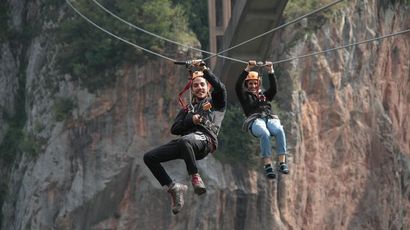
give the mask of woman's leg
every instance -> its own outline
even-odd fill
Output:
[[[265,120],[258,118],[253,123],[251,127],[251,131],[253,135],[259,138],[260,140],[261,155],[264,166],[265,174],[269,179],[274,179],[276,176],[272,167],[272,161],[271,157],[272,153],[272,149],[269,130],[267,129],[266,125]]]
[[[287,151],[286,150],[286,138],[284,130],[282,125],[281,124],[279,119],[268,119],[267,126],[267,128],[272,136],[274,136],[276,141],[276,154],[279,155],[285,155]]]
[[[275,137],[276,141],[276,154],[278,158],[278,161],[279,165],[278,169],[281,173],[288,174],[289,172],[288,165],[287,167],[286,160],[287,153],[286,144],[286,139],[284,130],[282,125],[281,124],[279,119],[269,119],[267,123],[267,126],[271,134]]]
[[[266,158],[271,158],[272,152],[272,147],[270,137],[270,133],[266,125],[265,120],[261,119],[262,118],[259,118],[255,119],[251,126],[251,131],[253,135],[260,139],[261,156],[264,160]]]

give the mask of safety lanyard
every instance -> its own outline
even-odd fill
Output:
[[[182,108],[183,108],[187,111],[189,111],[190,108],[188,107],[192,106],[190,102],[190,106],[188,106],[188,105],[183,98],[183,96],[182,96],[186,91],[190,89],[192,83],[192,79],[190,79],[185,86],[181,92],[179,92],[178,97],[179,104],[180,104]]]

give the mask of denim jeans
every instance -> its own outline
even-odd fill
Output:
[[[272,149],[271,136],[274,136],[276,140],[276,155],[282,155],[286,154],[286,139],[284,130],[281,124],[279,119],[271,119],[266,117],[264,118],[258,118],[254,120],[250,128],[251,134],[260,139],[261,156],[262,158],[266,157],[270,157],[272,154]]]

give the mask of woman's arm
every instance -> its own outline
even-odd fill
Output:
[[[242,105],[245,104],[248,96],[247,95],[247,90],[244,82],[250,70],[255,67],[256,63],[256,61],[250,60],[247,65],[246,68],[242,71],[237,80],[235,87],[235,89],[238,99]]]
[[[275,76],[272,64],[267,63],[266,67],[267,67],[269,83],[269,87],[264,93],[265,96],[267,101],[272,101],[277,92],[277,83],[276,76]]]

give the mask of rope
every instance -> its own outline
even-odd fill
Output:
[[[165,59],[173,62],[177,60],[175,60],[173,59],[147,49],[137,45],[112,33],[105,29],[99,26],[91,20],[84,15],[69,2],[69,0],[65,0],[68,5],[79,15],[88,22],[97,28],[115,38],[130,45],[149,53],[154,55]]]
[[[322,51],[320,51],[309,54],[299,56],[281,60],[271,62],[273,63],[271,64],[276,64],[291,61],[296,59],[300,59],[304,58],[321,54],[328,52],[337,50],[345,48],[354,46],[365,43],[371,42],[377,40],[381,40],[390,37],[399,35],[410,32],[410,29],[406,29],[408,30],[405,30],[389,34],[366,40],[354,43],[348,44],[341,46],[329,49]]]
[[[173,40],[164,37],[146,30],[133,24],[130,22],[120,17],[111,11],[106,8],[97,1],[93,0],[94,3],[107,13],[109,14],[118,20],[140,31],[155,37],[159,39],[164,40],[173,44],[180,46],[197,51],[216,56],[214,53],[183,44]],[[217,55],[217,56],[222,58],[227,59],[238,62],[247,63],[247,62],[233,58],[222,55]]]
[[[301,16],[289,22],[265,32],[250,39],[233,46],[225,50],[221,51],[217,53],[212,56],[206,58],[203,60],[206,60],[231,50],[238,47],[255,40],[266,35],[282,28],[299,21],[316,13],[323,10],[328,8],[343,1],[344,0],[338,0],[334,2],[324,6],[309,13]]]

